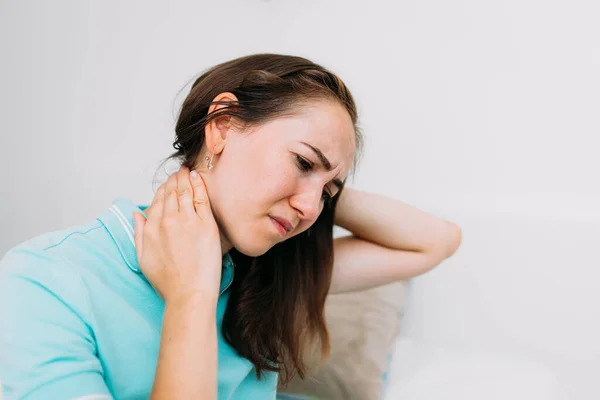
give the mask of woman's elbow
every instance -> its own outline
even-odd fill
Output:
[[[446,239],[445,239],[447,251],[447,257],[451,256],[457,251],[460,246],[462,242],[462,230],[457,224],[447,221],[446,220],[446,224],[448,228],[447,231]]]

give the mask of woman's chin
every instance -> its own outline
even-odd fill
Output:
[[[265,240],[260,240],[249,238],[250,240],[247,242],[241,241],[237,243],[235,247],[237,251],[247,256],[252,257],[258,257],[264,254],[277,243],[269,243]]]
[[[263,250],[255,249],[248,250],[244,249],[240,249],[236,248],[236,250],[245,255],[249,257],[257,257],[261,256],[266,253],[269,249],[261,249]]]

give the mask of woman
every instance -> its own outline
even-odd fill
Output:
[[[49,399],[67,398],[274,399],[278,378],[285,382],[297,373],[304,378],[307,371],[302,361],[308,343],[319,343],[323,359],[328,356],[329,342],[323,313],[326,294],[368,288],[424,273],[452,255],[459,245],[461,236],[459,227],[393,199],[343,188],[355,164],[361,141],[354,99],[339,77],[304,58],[272,54],[259,54],[239,58],[213,67],[197,79],[183,104],[176,126],[175,157],[183,166],[158,189],[150,207],[137,206],[127,199],[119,199],[95,221],[63,231],[44,234],[10,250],[0,264],[0,318],[6,327],[0,334],[0,375],[6,398]],[[353,235],[333,240],[334,223],[350,231]]]

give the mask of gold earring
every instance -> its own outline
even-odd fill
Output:
[[[205,159],[208,160],[207,166],[209,170],[213,169],[212,161],[213,159],[214,154],[212,152],[211,155],[210,160],[208,156],[207,155]]]

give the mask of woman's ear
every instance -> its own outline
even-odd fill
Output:
[[[228,134],[232,127],[231,121],[232,117],[228,115],[219,116],[212,120],[205,127],[205,139],[207,148],[211,153],[218,154],[223,150]],[[237,103],[238,101],[237,97],[233,94],[229,92],[225,92],[220,94],[213,99],[213,102],[228,102]],[[208,114],[215,112],[218,114],[218,110],[227,107],[227,105],[221,104],[213,104],[209,107]]]

